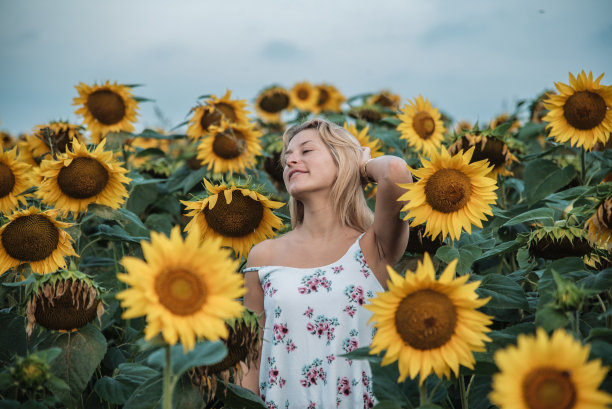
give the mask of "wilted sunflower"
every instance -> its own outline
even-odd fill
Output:
[[[608,250],[612,249],[612,245],[611,241],[612,237],[612,196],[601,203],[597,208],[595,212],[587,222],[585,227],[588,227],[588,234],[587,238],[592,245],[597,245]]]
[[[318,109],[316,108],[318,100],[318,90],[310,83],[305,81],[305,82],[296,83],[290,91],[291,106],[303,111],[314,112]]]
[[[502,140],[493,136],[486,136],[481,134],[477,135],[467,133],[460,138],[452,145],[448,149],[449,153],[455,154],[461,150],[465,151],[473,146],[475,149],[471,161],[474,162],[486,159],[493,167],[489,176],[494,177],[498,175],[508,176],[513,174],[508,168],[512,163],[519,160],[510,152],[506,143]]]
[[[28,321],[27,328],[28,336],[32,333],[35,323],[52,330],[71,331],[80,328],[93,321],[96,317],[100,320],[104,312],[104,308],[100,298],[100,287],[88,276],[77,270],[63,270],[55,273],[36,277],[35,281],[28,291],[31,296],[28,302],[26,312]]]
[[[220,126],[210,126],[210,135],[202,139],[198,147],[198,152],[197,159],[199,159],[202,165],[206,165],[216,173],[235,172],[242,172],[246,169],[255,166],[256,162],[256,156],[262,154],[262,148],[260,144],[260,140],[261,132],[255,129],[253,125],[240,125],[223,121]]]
[[[412,148],[428,157],[440,148],[442,142],[445,129],[441,120],[441,115],[437,108],[433,108],[430,102],[420,95],[413,101],[411,101],[402,108],[401,112],[398,116],[402,123],[396,128],[401,134],[400,138],[405,139]]]
[[[72,238],[64,229],[73,225],[56,220],[57,210],[49,210],[42,212],[33,206],[28,209],[17,212],[9,216],[9,222],[0,228],[0,275],[12,268],[21,264],[28,263],[32,271],[41,274],[47,274],[66,267],[65,256],[77,256],[71,244]]]
[[[430,161],[420,159],[424,167],[411,171],[420,180],[415,183],[398,185],[409,190],[397,200],[409,202],[401,209],[408,212],[404,220],[414,218],[410,226],[427,223],[425,233],[435,238],[441,233],[444,240],[448,234],[453,239],[458,239],[463,228],[471,235],[471,223],[482,228],[481,220],[486,220],[485,215],[492,215],[491,206],[498,199],[494,191],[497,189],[496,180],[486,176],[491,170],[486,160],[470,163],[474,149],[472,146],[465,154],[461,151],[452,157],[446,150],[433,154]]]
[[[550,130],[550,136],[554,137],[556,141],[563,143],[569,141],[573,145],[590,150],[597,142],[606,143],[612,131],[612,86],[599,85],[604,73],[594,80],[591,71],[588,75],[583,71],[576,77],[569,73],[569,86],[560,82],[554,84],[560,94],[551,95],[544,101],[544,105],[549,111],[543,119],[549,124],[545,127]]]
[[[368,99],[368,104],[377,105],[386,108],[390,109],[395,110],[399,109],[399,106],[401,101],[401,97],[397,94],[393,94],[390,90],[383,90],[373,95]]]
[[[319,113],[323,111],[334,112],[341,112],[342,110],[341,105],[346,99],[339,91],[335,86],[328,84],[320,84],[315,86],[318,91],[318,98],[316,108],[314,113]]]
[[[235,123],[241,125],[246,125],[250,122],[247,117],[248,111],[246,110],[247,104],[245,100],[235,100],[231,99],[231,91],[227,90],[225,95],[221,98],[217,98],[215,95],[211,95],[203,104],[192,109],[193,115],[189,121],[189,126],[186,133],[189,138],[195,141],[209,134],[211,126],[219,126],[223,122]]]
[[[75,87],[79,94],[79,96],[73,99],[73,105],[82,105],[74,112],[78,115],[83,115],[83,122],[91,133],[94,142],[98,142],[110,132],[130,132],[134,130],[133,124],[136,120],[138,108],[138,102],[133,98],[131,87],[113,82],[112,84],[108,80],[104,84],[91,86],[84,83],[80,83]]]
[[[291,108],[291,97],[285,88],[278,86],[272,86],[261,92],[256,99],[255,106],[256,111],[260,118],[267,122],[280,122],[282,110],[283,111]]]
[[[383,155],[384,154],[381,149],[382,147],[381,141],[378,139],[370,139],[370,136],[368,134],[369,126],[365,127],[359,132],[354,124],[349,124],[345,122],[344,125],[344,129],[345,129],[358,140],[361,146],[370,148],[370,154],[372,158],[375,158]]]
[[[612,395],[597,389],[608,372],[608,367],[602,367],[600,359],[588,361],[590,346],[584,346],[563,329],[557,329],[550,338],[542,328],[538,328],[535,336],[522,334],[518,336],[517,346],[511,346],[496,352],[494,358],[500,372],[493,376],[492,391],[489,396],[492,403],[503,409],[571,409],[604,408],[612,404]]]
[[[275,215],[272,210],[282,207],[284,203],[273,201],[254,190],[233,186],[229,187],[225,185],[214,186],[205,179],[204,182],[210,196],[198,201],[181,201],[186,207],[186,215],[192,218],[185,228],[187,232],[197,231],[204,240],[209,237],[220,238],[223,246],[232,247],[239,257],[247,255],[253,245],[274,236],[274,229],[279,230],[283,225],[281,219]]]
[[[379,121],[383,118],[384,114],[383,109],[376,105],[365,104],[360,106],[351,108],[348,113],[349,116],[356,119],[361,119],[371,123],[375,123]]]
[[[84,138],[81,132],[82,128],[78,125],[72,124],[68,122],[56,121],[45,125],[39,125],[35,126],[32,136],[26,136],[26,140],[30,147],[33,156],[38,157],[42,157],[51,152],[51,147],[55,153],[65,153],[67,149],[70,149],[72,145],[72,140],[76,138],[80,143],[84,143]]]
[[[19,195],[32,186],[31,179],[29,175],[29,165],[18,160],[17,157],[17,148],[5,151],[0,150],[0,214],[6,214],[17,207],[21,204],[26,204],[25,197]]]
[[[408,375],[412,380],[419,374],[421,385],[430,373],[434,373],[439,377],[445,376],[449,379],[451,369],[457,377],[460,364],[472,369],[475,362],[472,351],[485,351],[484,342],[491,340],[484,334],[490,330],[486,327],[492,323],[491,317],[476,310],[486,304],[489,300],[479,298],[475,291],[480,281],[466,283],[470,275],[464,275],[455,279],[455,270],[458,260],[452,261],[436,281],[435,270],[429,254],[425,252],[423,262],[419,261],[415,272],[407,271],[405,278],[394,271],[392,267],[387,267],[390,278],[388,291],[378,294],[366,308],[373,312],[371,319],[377,330],[372,342],[370,353],[374,355],[386,349],[382,366],[398,360],[400,375],[398,382],[402,382]]]
[[[227,338],[224,342],[228,350],[227,354],[223,360],[213,365],[195,367],[190,372],[190,377],[193,384],[199,387],[202,394],[206,393],[209,401],[215,397],[217,385],[217,377],[219,377],[227,384],[231,381],[241,380],[243,375],[241,362],[248,367],[258,364],[257,360],[261,339],[260,325],[256,314],[246,307],[242,316],[238,318],[232,318],[225,323],[229,333]]]
[[[58,155],[57,160],[50,159],[41,161],[40,175],[44,178],[40,185],[36,194],[44,203],[54,206],[62,211],[65,216],[69,212],[78,213],[87,210],[89,203],[98,203],[116,209],[122,205],[128,195],[124,183],[128,183],[132,180],[124,175],[129,172],[116,160],[112,151],[104,151],[105,139],[92,152],[88,151],[86,146],[73,139],[72,150],[67,150],[65,154]]]
[[[205,238],[202,242],[197,231],[191,231],[185,239],[181,237],[180,228],[177,226],[172,229],[170,237],[155,232],[151,232],[151,242],[141,241],[145,261],[134,257],[125,257],[120,261],[125,267],[128,274],[118,274],[118,279],[131,287],[117,294],[124,311],[123,318],[134,318],[146,315],[145,339],[150,340],[161,332],[166,343],[173,345],[180,340],[186,352],[194,348],[197,336],[212,341],[227,338],[229,332],[225,324],[228,319],[240,317],[244,307],[235,299],[245,294],[244,280],[241,274],[237,273],[238,263],[230,257],[229,251],[221,248],[221,240],[214,238]]]
[[[565,220],[556,222],[554,226],[537,226],[529,235],[527,239],[527,244],[531,257],[539,257],[550,260],[554,260],[566,257],[586,257],[585,262],[588,262],[588,256],[595,250],[588,241],[586,232],[581,228],[573,226],[568,226]]]

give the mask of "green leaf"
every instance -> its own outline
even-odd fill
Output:
[[[482,376],[476,375],[472,382],[468,399],[468,407],[471,409],[488,409],[492,406],[488,398],[488,395],[491,391],[492,378],[489,376]]]
[[[163,392],[163,378],[161,374],[152,377],[148,379],[138,387],[125,403],[122,409],[154,409],[158,407],[162,398]]]
[[[147,236],[133,236],[127,233],[124,229],[117,225],[110,226],[103,224],[98,226],[98,232],[90,236],[93,237],[101,237],[113,241],[126,241],[135,243],[139,243],[143,240],[147,240],[150,238]]]
[[[536,324],[542,327],[549,332],[555,329],[559,328],[563,328],[567,326],[569,322],[567,316],[563,313],[549,306],[538,307],[536,314]]]
[[[129,233],[133,235],[148,236],[150,232],[137,215],[126,209],[122,208],[116,209],[116,210],[106,206],[97,204],[91,204],[88,208],[88,212],[104,219],[118,221],[125,229]]]
[[[183,352],[183,346],[178,344],[171,347],[172,372],[177,376],[181,375],[191,368],[198,366],[211,365],[219,362],[227,355],[227,348],[222,341],[215,342],[205,341],[196,344],[193,350],[186,353]],[[148,358],[148,363],[161,368],[165,367],[165,348],[160,348],[151,354]]]
[[[378,400],[389,400],[397,403],[403,406],[409,404],[409,399],[404,393],[401,383],[398,383],[399,371],[397,361],[383,367],[376,363],[370,363],[373,381],[373,390],[375,395]]]
[[[380,363],[382,359],[379,355],[371,355],[369,352],[371,347],[367,346],[368,347],[361,347],[354,350],[348,353],[339,355],[337,356],[357,360],[361,360],[365,359],[373,362]]]
[[[491,308],[508,309],[518,308],[528,310],[529,306],[524,290],[516,282],[505,276],[497,274],[490,274],[485,276],[476,291],[482,298],[491,297],[486,306]]]
[[[432,403],[426,403],[426,404],[419,406],[418,409],[444,409],[440,406]]]
[[[594,290],[598,292],[609,290],[612,286],[612,269],[606,269],[594,274],[593,274],[577,282],[578,286],[583,286],[585,289]]]
[[[51,372],[69,385],[69,391],[55,386],[49,388],[66,407],[76,407],[85,388],[105,354],[107,346],[105,337],[94,325],[88,325],[76,332],[61,334],[51,342],[51,346],[59,347],[62,351],[59,357],[55,359],[51,365]]]
[[[151,204],[155,201],[158,195],[158,187],[153,184],[146,184],[142,185],[138,185],[133,187],[130,192],[130,195],[126,203],[126,208],[135,214],[139,215]]]
[[[389,400],[382,400],[384,401],[379,401],[374,407],[373,409],[402,409],[402,406],[399,405],[393,401]]]
[[[468,245],[457,247],[452,247],[447,245],[439,248],[436,253],[436,257],[448,264],[455,259],[459,259],[456,270],[458,274],[464,274],[470,271],[473,262],[481,256],[483,250],[479,247],[474,245]]]
[[[249,390],[232,383],[226,384],[227,389],[227,394],[224,400],[225,407],[229,408],[254,409],[266,409],[267,407],[260,397]]]
[[[19,409],[21,404],[20,402],[15,400],[10,400],[7,399],[0,401],[0,409]]]
[[[203,167],[199,169],[192,172],[186,177],[182,186],[183,190],[183,194],[187,194],[191,189],[199,183],[203,183],[203,178],[207,175],[208,171],[207,167],[203,165]]]
[[[171,216],[167,214],[162,214],[154,213],[149,215],[145,221],[145,225],[152,231],[160,232],[164,233],[169,236],[174,224],[173,224]]]
[[[567,166],[563,168],[558,167],[553,161],[545,159],[537,159],[526,163],[524,174],[524,179],[526,190],[526,196],[527,202],[530,206],[552,193],[567,185],[576,175],[576,169],[572,166]]]
[[[95,385],[94,389],[99,396],[106,401],[112,404],[121,405],[125,403],[138,387],[149,379],[159,374],[159,372],[143,365],[132,363],[119,364],[117,375],[111,378],[106,376],[98,380]]]
[[[499,244],[495,247],[483,253],[478,260],[483,260],[490,257],[503,255],[505,253],[517,250],[521,245],[515,241],[504,242]]]
[[[8,388],[13,384],[13,379],[12,375],[8,372],[0,372],[0,391],[3,391]]]
[[[521,223],[532,222],[538,220],[549,220],[551,221],[550,225],[555,220],[555,216],[556,210],[549,208],[538,208],[523,213],[511,219],[501,226],[511,226],[516,225]]]

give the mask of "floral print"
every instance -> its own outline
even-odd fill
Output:
[[[320,288],[325,288],[329,293],[332,289],[331,287],[332,281],[325,278],[325,271],[321,269],[317,269],[313,274],[304,276],[301,281],[302,286],[298,287],[298,292],[301,294],[309,294],[313,292],[318,292]]]
[[[319,338],[325,337],[328,346],[332,340],[335,339],[335,329],[339,324],[338,318],[328,318],[323,315],[319,315],[315,320],[314,323],[308,322],[306,326],[306,330],[311,334],[315,335]]]
[[[358,262],[360,266],[360,272],[365,276],[363,277],[368,278],[371,274],[371,270],[369,267],[361,250],[359,250],[355,253],[354,258],[354,260]]]

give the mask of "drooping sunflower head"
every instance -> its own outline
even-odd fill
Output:
[[[76,138],[80,143],[84,143],[84,138],[81,126],[62,121],[57,121],[47,124],[34,126],[33,135],[25,138],[30,146],[32,153],[35,157],[43,157],[51,152],[57,153],[64,153],[72,147],[72,141]]]
[[[128,284],[129,288],[116,295],[124,309],[123,318],[146,316],[145,340],[149,340],[160,333],[167,344],[174,345],[180,340],[186,352],[194,348],[197,337],[212,341],[227,338],[229,332],[224,321],[230,319],[240,317],[243,311],[243,306],[237,299],[245,293],[244,280],[241,274],[237,273],[238,263],[230,257],[229,251],[221,248],[221,240],[209,237],[201,240],[197,231],[191,231],[184,240],[181,236],[180,229],[177,225],[172,231],[170,237],[155,232],[151,232],[151,242],[141,241],[145,261],[134,257],[124,257],[121,262],[128,273],[118,275],[119,280]]]
[[[431,156],[434,152],[440,148],[444,135],[445,129],[442,122],[440,113],[437,108],[433,108],[430,101],[419,95],[414,101],[410,101],[402,108],[401,113],[398,117],[403,122],[398,125],[397,129],[401,134],[400,138],[405,139],[412,148],[426,156]]]
[[[30,296],[26,311],[28,321],[27,332],[31,335],[35,322],[49,330],[72,331],[80,328],[93,321],[97,316],[99,320],[104,312],[104,308],[100,298],[100,287],[88,276],[77,270],[62,270],[55,273],[37,277],[29,292]]]
[[[202,394],[208,395],[208,400],[212,400],[215,396],[217,387],[217,377],[221,378],[225,384],[229,383],[230,379],[242,379],[243,373],[241,363],[244,363],[248,367],[254,365],[259,354],[259,349],[261,341],[261,337],[260,326],[257,315],[252,311],[245,308],[243,315],[241,317],[228,320],[226,324],[229,334],[227,338],[224,342],[228,350],[226,357],[221,361],[213,365],[196,367],[190,371],[190,377],[193,384],[199,387]]]
[[[99,85],[95,84],[91,86],[84,83],[80,83],[75,87],[80,96],[73,98],[73,105],[81,105],[74,113],[83,116],[83,122],[91,132],[95,142],[99,141],[102,138],[109,132],[130,132],[134,130],[133,124],[136,120],[138,108],[138,102],[133,97],[131,87],[113,82],[107,81],[103,84]]]
[[[441,236],[432,239],[430,236],[425,235],[426,225],[419,225],[410,229],[410,233],[406,251],[412,253],[421,254],[426,253],[435,254],[436,252],[444,243]]]
[[[383,90],[373,95],[368,99],[368,103],[373,105],[377,105],[383,108],[394,110],[398,110],[401,101],[401,97],[397,94],[393,94],[390,90]]]
[[[551,95],[544,101],[544,105],[549,111],[543,119],[549,124],[545,127],[550,130],[549,134],[557,141],[561,143],[569,142],[573,145],[591,150],[597,142],[605,144],[608,140],[612,131],[612,86],[599,85],[604,73],[594,80],[592,72],[586,74],[583,70],[576,78],[569,72],[569,85],[560,82],[554,84],[560,94]]]
[[[371,355],[386,350],[382,366],[398,360],[400,375],[398,382],[402,382],[408,375],[412,380],[419,374],[421,384],[431,372],[440,377],[450,377],[450,371],[458,375],[460,365],[472,368],[475,362],[472,351],[485,351],[484,342],[490,340],[486,334],[492,321],[490,317],[476,310],[490,300],[479,298],[475,291],[480,282],[467,282],[470,275],[464,275],[455,279],[456,260],[450,263],[437,280],[435,276],[435,270],[429,254],[425,253],[423,261],[418,264],[415,272],[408,271],[404,277],[395,272],[391,267],[387,267],[390,277],[387,291],[377,295],[366,308],[373,312],[371,319],[377,330],[371,345]]]
[[[491,169],[486,160],[470,163],[474,150],[474,146],[466,152],[460,151],[451,157],[445,149],[433,154],[430,161],[420,159],[424,167],[411,171],[420,180],[415,183],[398,185],[409,190],[397,200],[409,202],[401,209],[408,212],[404,220],[412,218],[411,227],[426,223],[425,233],[435,238],[441,233],[443,239],[448,235],[454,240],[458,239],[463,228],[470,234],[472,223],[482,229],[482,220],[486,219],[486,215],[492,215],[491,205],[496,202],[497,196],[494,191],[497,189],[496,180],[487,176]]]
[[[44,203],[57,207],[65,214],[70,212],[77,213],[86,211],[89,203],[98,203],[115,209],[122,205],[128,195],[125,185],[132,180],[124,175],[129,172],[116,160],[113,151],[104,151],[105,139],[92,151],[88,151],[86,145],[73,140],[72,149],[54,159],[42,160],[40,168],[40,174],[43,178],[36,194]]]
[[[370,148],[370,152],[372,159],[383,155],[382,146],[382,142],[378,139],[371,139],[369,133],[368,135],[369,127],[367,126],[360,130],[359,132],[354,124],[349,124],[345,122],[344,127],[348,132],[356,138],[362,147],[366,147]]]
[[[588,230],[587,240],[594,246],[596,245],[610,251],[612,248],[612,197],[606,199],[599,205],[594,213],[587,222],[585,226]]]
[[[210,135],[202,139],[198,147],[198,152],[197,159],[199,159],[202,165],[206,165],[216,173],[235,172],[243,172],[248,168],[255,166],[256,162],[256,157],[262,153],[262,149],[260,143],[261,132],[256,129],[254,125],[241,125],[233,123],[222,122],[220,126],[210,126]]]
[[[510,152],[507,144],[501,139],[496,137],[473,133],[466,133],[447,149],[451,154],[455,154],[461,150],[466,151],[471,147],[475,147],[471,162],[481,161],[486,159],[493,167],[489,176],[495,177],[499,174],[505,176],[513,175],[508,168],[512,163],[519,160]]]
[[[315,113],[319,113],[323,111],[332,112],[341,112],[342,110],[341,106],[344,101],[346,101],[346,97],[344,97],[336,87],[330,84],[320,84],[315,86],[318,91],[318,98]]]
[[[255,108],[257,113],[261,119],[267,122],[280,122],[282,110],[283,111],[291,108],[291,96],[285,88],[278,86],[271,86],[260,93],[257,98],[255,104]]]
[[[585,257],[586,262],[589,255],[595,250],[588,241],[586,232],[581,228],[567,225],[566,221],[556,222],[554,226],[537,226],[529,235],[527,242],[529,252],[532,257],[539,257],[550,260],[554,260],[566,257]]]
[[[306,81],[302,82],[296,83],[290,91],[291,106],[303,111],[312,112],[317,111],[318,94],[318,90],[310,83]]]
[[[353,118],[357,119],[361,119],[371,123],[376,123],[380,121],[383,117],[384,113],[380,107],[376,105],[365,104],[361,106],[351,108],[348,114]]]
[[[248,125],[249,121],[247,117],[248,112],[246,109],[247,104],[245,100],[239,100],[231,99],[231,91],[227,90],[226,94],[222,98],[218,98],[214,95],[212,95],[200,105],[192,109],[193,114],[189,122],[189,126],[186,133],[189,138],[193,140],[197,140],[210,134],[210,126],[220,126],[223,121],[241,125]]]
[[[71,244],[72,238],[64,229],[72,225],[56,220],[57,210],[49,210],[42,212],[33,206],[28,209],[16,212],[9,216],[9,221],[0,228],[0,274],[4,274],[8,270],[21,264],[28,263],[32,271],[41,274],[47,274],[66,267],[65,256],[77,256]]]
[[[7,214],[20,205],[20,203],[26,205],[25,197],[20,194],[32,186],[32,182],[29,170],[29,165],[18,160],[17,157],[17,147],[4,151],[0,150],[0,214]]]
[[[503,409],[562,409],[601,408],[608,407],[612,402],[612,395],[598,389],[609,369],[602,366],[600,359],[588,361],[590,346],[584,346],[563,329],[557,329],[550,338],[542,328],[538,328],[536,335],[518,335],[517,346],[510,346],[496,352],[494,358],[500,372],[493,376],[492,391],[489,396],[492,403]]]
[[[273,209],[281,208],[285,203],[272,201],[259,192],[243,187],[221,185],[213,186],[209,181],[203,180],[209,195],[202,200],[190,202],[182,201],[188,211],[185,215],[193,217],[184,229],[189,232],[195,231],[199,233],[203,239],[211,237],[220,239],[223,246],[231,247],[239,257],[247,255],[252,246],[264,240],[275,236],[275,230],[279,230],[283,225],[281,219],[273,213]]]

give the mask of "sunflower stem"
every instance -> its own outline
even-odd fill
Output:
[[[165,349],[165,363],[163,381],[164,379],[163,388],[163,409],[172,409],[172,395],[174,387],[172,379],[171,362],[171,351],[170,346],[166,344],[164,347]]]
[[[581,185],[585,186],[586,180],[586,151],[583,146],[582,148],[581,146]]]
[[[420,405],[418,406],[422,406],[428,403],[429,401],[427,395],[427,386],[425,380],[423,380],[423,382],[419,385],[420,399]]]
[[[439,387],[442,383],[443,382],[441,378],[431,391],[429,395],[428,401],[433,401],[433,400],[435,393]]]
[[[462,409],[468,409],[468,397],[465,385],[464,376],[459,376],[460,387],[461,405]]]

